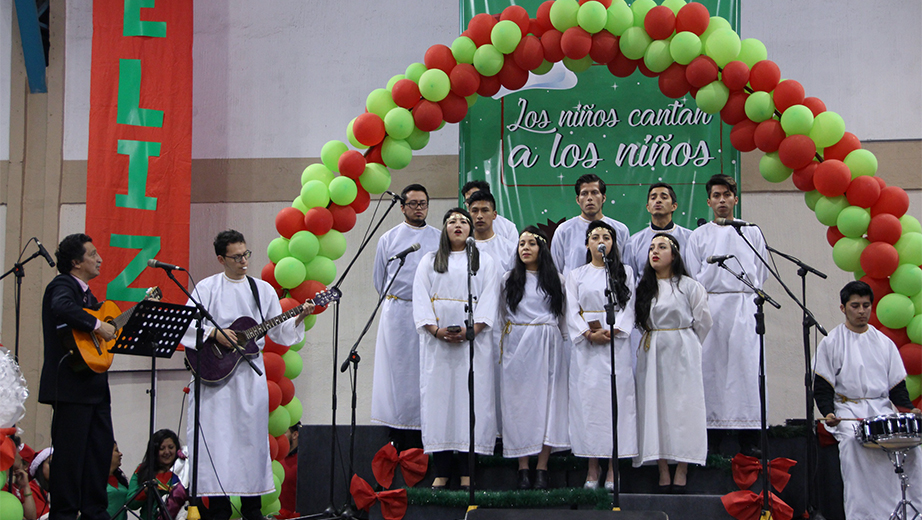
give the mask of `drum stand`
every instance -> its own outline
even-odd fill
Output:
[[[908,478],[903,468],[903,462],[908,453],[908,449],[891,450],[883,448],[888,455],[895,468],[895,473],[900,477],[901,490],[902,498],[890,516],[888,520],[914,520],[918,518],[922,515],[907,497],[907,489],[909,485]],[[911,517],[907,517],[909,507],[915,514]]]

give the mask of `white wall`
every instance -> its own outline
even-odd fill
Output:
[[[12,44],[11,36],[12,26],[12,6],[13,0],[0,0],[0,161],[9,161],[10,119],[10,98]]]

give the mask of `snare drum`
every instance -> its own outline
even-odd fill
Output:
[[[922,418],[914,414],[908,413],[901,413],[897,414],[883,415],[861,420],[856,430],[856,436],[863,446],[870,448],[882,448],[894,450],[913,448],[922,444]]]

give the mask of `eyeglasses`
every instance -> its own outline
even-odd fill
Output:
[[[409,207],[412,209],[426,209],[428,206],[428,201],[409,201],[405,203],[405,206]]]
[[[238,263],[242,264],[245,260],[250,258],[253,252],[247,249],[244,253],[232,256],[222,255],[226,258],[231,259]]]

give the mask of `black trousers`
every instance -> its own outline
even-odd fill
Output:
[[[51,465],[50,491],[52,498],[49,520],[75,520],[79,511],[82,520],[110,520],[107,510],[108,502],[106,486],[111,462],[114,442],[110,403],[84,404],[59,402],[54,408],[52,439],[54,450]]]

